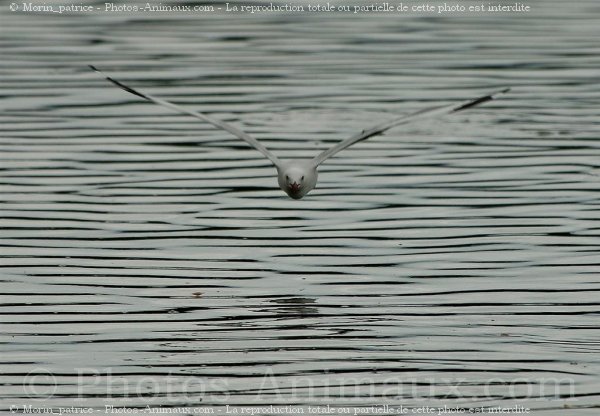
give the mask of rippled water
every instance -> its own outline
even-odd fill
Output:
[[[193,406],[286,404],[299,405],[509,406],[524,405],[543,415],[597,414],[600,403],[600,330],[599,317],[600,63],[598,3],[588,0],[575,2],[540,1],[527,16],[276,14],[106,14],[52,15],[2,12],[1,113],[2,203],[2,404],[59,406]],[[318,188],[302,201],[289,200],[277,187],[274,169],[259,153],[224,132],[143,101],[114,88],[84,66],[91,62],[131,85],[236,124],[251,133],[281,157],[309,157],[373,123],[434,104],[473,97],[498,87],[513,86],[512,93],[469,112],[398,128],[346,150],[321,167]]]

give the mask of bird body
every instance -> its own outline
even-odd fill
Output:
[[[285,193],[293,199],[301,199],[316,186],[318,176],[317,169],[323,162],[343,150],[354,144],[383,133],[393,127],[418,120],[461,111],[494,99],[499,95],[507,92],[511,89],[506,88],[466,101],[457,104],[429,107],[410,114],[404,115],[364,130],[324,151],[312,159],[284,161],[278,158],[257,140],[241,130],[233,126],[204,114],[180,106],[132,88],[104,74],[94,66],[90,65],[91,69],[101,74],[109,81],[120,88],[132,94],[177,112],[187,114],[211,124],[216,127],[224,130],[245,141],[265,156],[276,167],[278,176],[278,184]]]
[[[317,166],[310,160],[294,160],[283,162],[278,166],[276,166],[278,174],[278,183],[281,189],[294,199],[300,199],[303,197],[315,187],[318,179]]]

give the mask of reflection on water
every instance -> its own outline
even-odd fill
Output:
[[[561,416],[567,407],[591,415],[600,407],[598,306],[600,133],[596,3],[543,1],[528,16],[403,17],[369,14],[342,18],[335,14],[280,15],[144,16],[109,15],[45,16],[15,13],[2,21],[1,134],[3,220],[2,245],[3,399],[10,404],[25,401],[34,387],[34,396],[57,388],[44,404],[56,406],[87,405],[165,406],[235,404],[361,404],[497,406],[522,405]],[[251,133],[281,157],[308,157],[375,122],[433,104],[465,99],[497,87],[514,86],[512,94],[467,113],[402,127],[348,149],[321,167],[318,187],[303,201],[290,201],[277,187],[274,170],[260,154],[223,131],[152,105],[112,87],[84,67],[91,62],[137,87],[236,124]],[[27,374],[33,369],[53,374],[31,379]]]
[[[314,307],[316,299],[312,298],[292,297],[287,298],[273,299],[268,301],[275,307],[270,307],[270,311],[280,316],[284,319],[288,319],[291,317],[297,317],[301,318],[304,317],[317,316],[319,312],[318,308]]]

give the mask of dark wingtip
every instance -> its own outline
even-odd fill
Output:
[[[140,97],[144,99],[149,100],[149,98],[140,92],[132,88],[127,86],[105,74],[94,66],[95,65],[88,65],[88,67],[102,75],[109,81],[120,88],[130,93]]]
[[[495,96],[502,94],[504,94],[510,91],[511,89],[511,87],[506,87],[506,88],[499,90],[495,93],[492,94],[492,97],[495,98]]]
[[[457,107],[452,110],[452,112],[456,112],[464,110],[495,99],[497,95],[501,94],[506,93],[511,90],[509,86],[505,88],[497,91],[482,97],[480,97],[464,104]]]

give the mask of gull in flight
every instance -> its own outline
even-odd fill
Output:
[[[364,130],[324,151],[312,159],[308,160],[282,160],[277,157],[258,141],[247,133],[229,124],[211,117],[205,114],[185,108],[130,87],[108,76],[90,64],[90,68],[103,76],[109,81],[120,88],[139,97],[180,113],[187,114],[211,124],[230,133],[244,141],[264,155],[277,168],[278,182],[281,189],[293,199],[301,199],[316,186],[318,174],[317,169],[322,163],[336,154],[354,144],[374,136],[382,134],[393,127],[415,121],[462,111],[494,99],[499,95],[508,92],[511,88],[504,88],[470,100],[450,105],[444,105],[426,108],[407,115],[403,115],[388,121]]]

